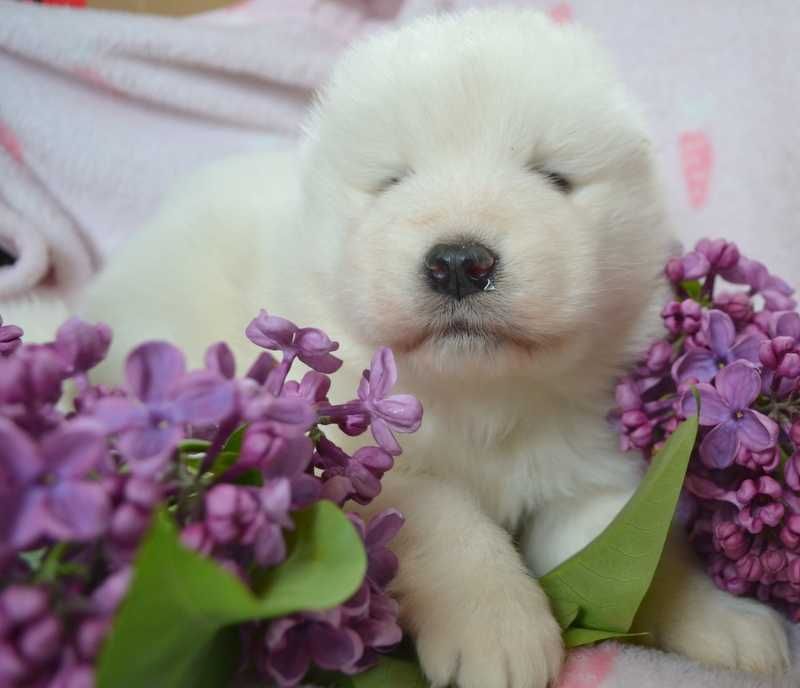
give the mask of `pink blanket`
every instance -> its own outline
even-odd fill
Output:
[[[248,0],[228,9],[187,19],[171,19],[37,6],[7,1],[0,3],[0,247],[18,258],[13,266],[0,267],[0,301],[34,293],[68,294],[91,276],[149,216],[175,179],[202,164],[239,151],[291,146],[312,90],[323,81],[336,57],[358,35],[424,12],[491,3],[456,0]],[[676,225],[687,244],[706,234],[735,239],[744,251],[800,287],[800,163],[800,130],[795,119],[800,106],[800,62],[796,49],[796,28],[800,23],[800,3],[740,0],[702,4],[691,0],[651,3],[539,0],[525,3],[546,9],[556,21],[578,20],[594,28],[611,48],[630,87],[643,101],[651,122]],[[660,653],[609,644],[573,655],[560,688],[650,688],[679,685],[685,688],[800,687],[800,671],[778,683],[709,671]]]

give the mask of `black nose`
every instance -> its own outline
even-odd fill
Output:
[[[467,244],[439,244],[433,247],[425,258],[425,269],[430,286],[433,290],[457,299],[461,299],[478,292],[491,290],[497,262],[495,255],[485,246],[474,243]]]

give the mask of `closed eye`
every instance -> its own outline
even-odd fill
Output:
[[[382,193],[399,184],[411,173],[409,172],[405,172],[403,173],[397,174],[384,178],[377,186],[376,193]]]
[[[565,195],[570,193],[573,189],[573,184],[569,179],[559,173],[539,167],[530,166],[529,169],[534,172],[542,176],[556,189]]]

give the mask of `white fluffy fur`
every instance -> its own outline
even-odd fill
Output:
[[[642,474],[638,459],[620,454],[603,417],[612,403],[612,380],[655,321],[659,271],[671,242],[646,133],[639,115],[592,39],[578,29],[557,27],[536,12],[508,10],[429,18],[359,44],[342,60],[310,119],[300,156],[256,155],[219,164],[189,181],[94,283],[82,314],[112,324],[117,336],[107,372],[120,369],[122,354],[143,338],[164,337],[181,344],[197,365],[206,343],[223,338],[233,343],[242,366],[254,355],[241,330],[260,307],[322,329],[340,342],[346,365],[338,377],[333,398],[350,399],[362,368],[378,345],[391,345],[398,354],[401,385],[421,398],[426,409],[423,430],[404,441],[405,452],[373,508],[400,507],[409,520],[396,545],[402,564],[395,586],[406,626],[415,636],[424,669],[437,687],[453,683],[463,688],[543,688],[557,673],[563,655],[558,628],[523,558],[537,575],[569,556],[600,531],[628,497]],[[716,590],[675,539],[642,619],[662,645],[707,662],[775,672],[787,662],[786,640],[774,612]],[[501,256],[496,291],[469,298],[458,311],[428,290],[421,275],[422,258],[433,244],[462,236],[481,240]],[[453,315],[489,333],[489,338],[436,336]],[[574,182],[573,193],[561,194],[535,168],[557,171]],[[526,524],[522,558],[508,533]]]

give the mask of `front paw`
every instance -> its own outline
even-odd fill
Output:
[[[513,581],[488,580],[477,581],[472,589],[461,590],[457,600],[448,596],[432,597],[405,611],[417,632],[417,650],[423,670],[435,688],[452,685],[461,688],[545,688],[558,675],[564,655],[560,629],[553,617],[544,596],[533,580],[520,573]]]
[[[738,598],[716,588],[708,588],[705,595],[695,599],[693,605],[661,620],[655,628],[656,641],[664,649],[677,652],[705,664],[758,673],[777,675],[783,674],[789,667],[789,649],[785,627],[779,613],[752,599]]]

